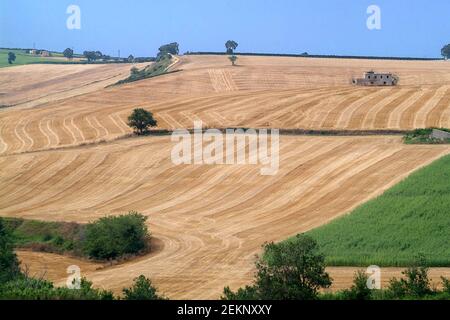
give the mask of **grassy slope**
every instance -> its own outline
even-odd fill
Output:
[[[404,266],[411,265],[416,259],[419,254],[424,255],[430,266],[450,266],[450,156],[447,156],[418,171],[379,197],[361,206],[348,215],[320,228],[313,230],[308,233],[317,240],[327,259],[328,265],[367,266],[374,264],[381,266]]]
[[[54,59],[50,58],[35,56],[30,55],[21,50],[16,50],[0,49],[0,67],[4,67],[28,64],[49,61],[54,61]],[[11,66],[8,62],[8,52],[14,52],[16,55],[16,59],[12,65]]]
[[[172,59],[170,58],[164,58],[148,66],[143,69],[131,74],[128,78],[119,81],[114,85],[119,85],[138,81],[155,77],[162,75],[167,73],[167,70],[171,63]]]
[[[79,246],[79,242],[84,232],[85,225],[82,225],[74,223],[37,221],[12,218],[4,218],[3,220],[6,226],[12,233],[14,241],[16,247],[23,248],[27,248],[38,251],[43,251],[59,253],[63,253],[69,251],[76,251],[72,253],[80,255],[81,249]]]

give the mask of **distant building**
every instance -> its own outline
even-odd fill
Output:
[[[445,131],[437,129],[433,129],[432,134],[431,132],[430,138],[434,139],[443,140],[450,140],[450,132]]]
[[[29,49],[29,54],[34,55],[36,55],[36,50],[34,49],[30,50]]]
[[[48,51],[44,50],[42,50],[40,54],[42,57],[49,57],[50,55],[50,53]]]
[[[364,78],[353,79],[352,81],[354,85],[369,86],[394,86],[398,84],[399,79],[396,75],[389,73],[375,73],[374,71],[370,71],[365,73]]]

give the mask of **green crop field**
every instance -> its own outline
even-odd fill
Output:
[[[0,67],[5,67],[21,65],[43,62],[48,61],[53,61],[55,60],[50,57],[44,57],[34,56],[27,54],[26,54],[24,50],[16,50],[4,49],[0,49]],[[10,52],[14,52],[16,56],[16,59],[13,64],[9,64],[8,61],[8,53]]]
[[[450,266],[450,155],[440,159],[429,166],[418,171],[377,198],[361,206],[348,215],[334,221],[329,224],[307,233],[317,240],[321,249],[326,256],[328,265],[341,266],[368,266],[373,264],[381,266],[408,266],[415,262],[420,254],[425,258],[429,266]]]

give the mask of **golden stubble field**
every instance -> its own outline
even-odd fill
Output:
[[[29,83],[36,85],[27,101],[27,88],[13,92],[4,79],[17,71],[12,68],[3,69],[0,75],[0,104],[20,104],[16,107],[0,109],[0,215],[44,220],[88,222],[103,216],[137,210],[149,216],[149,226],[159,248],[150,255],[121,265],[103,268],[85,261],[79,261],[83,274],[100,286],[118,291],[140,274],[148,275],[170,298],[217,298],[226,284],[235,289],[251,280],[255,255],[265,241],[277,241],[324,224],[379,194],[417,169],[450,152],[449,146],[403,146],[400,137],[387,136],[369,137],[280,137],[280,170],[276,176],[260,176],[259,166],[245,165],[173,165],[169,158],[173,144],[168,137],[149,137],[114,140],[131,132],[126,125],[126,117],[134,107],[145,107],[154,112],[161,128],[193,127],[193,120],[201,120],[209,127],[243,126],[250,127],[337,129],[407,129],[429,125],[450,126],[449,111],[450,63],[439,61],[432,62],[240,57],[239,67],[231,67],[225,56],[183,56],[173,68],[183,71],[118,87],[90,88],[88,93],[76,94],[84,84],[71,80],[70,73],[42,70],[43,77],[67,79],[55,81],[67,90],[67,96],[54,98],[55,89],[52,85],[39,87],[39,76]],[[77,260],[21,251],[20,257],[35,273],[44,267],[52,280],[63,283],[65,269]],[[400,75],[401,85],[395,88],[363,88],[350,86],[349,79],[369,69],[394,72]],[[332,271],[345,283],[350,279],[353,268]],[[92,83],[105,77],[93,71],[91,79],[85,74],[85,81]],[[14,81],[20,82],[22,77],[17,74]],[[111,141],[96,145],[101,140]]]
[[[185,56],[171,69],[184,71],[125,85],[105,89],[96,82],[107,74],[117,74],[109,69],[114,66],[25,66],[0,70],[0,105],[20,104],[25,107],[6,108],[0,109],[0,154],[10,154],[114,139],[130,132],[125,120],[134,107],[143,107],[150,109],[155,115],[161,128],[191,128],[194,120],[202,120],[205,125],[211,127],[226,127],[230,126],[253,127],[328,129],[408,129],[433,126],[450,127],[450,63],[443,61],[403,61],[259,57],[240,57],[238,67],[230,67],[226,56]],[[400,77],[400,86],[388,88],[366,88],[350,86],[350,79],[371,70],[396,72]],[[84,81],[90,81],[90,93],[76,94],[79,90],[87,89],[81,79],[72,79],[74,70],[68,70],[68,76],[58,77],[59,72],[51,69],[58,68],[88,68],[82,72]],[[27,71],[36,75],[47,73],[45,68],[51,68],[47,77],[68,90],[58,91],[58,99],[52,99],[55,88],[36,76],[29,78]],[[44,99],[49,101],[36,108],[26,107]],[[116,66],[118,73],[130,65]],[[12,89],[18,82],[23,84],[16,89]],[[22,72],[17,76],[19,67]]]
[[[141,274],[151,277],[166,294],[173,298],[218,298],[224,285],[241,286],[251,279],[254,257],[265,241],[277,241],[321,225],[347,212],[359,204],[379,194],[414,170],[449,152],[450,148],[445,146],[404,146],[398,137],[282,137],[280,141],[280,170],[276,176],[261,176],[257,165],[190,165],[174,166],[169,158],[172,145],[169,137],[136,138],[105,145],[0,157],[1,176],[0,181],[0,215],[49,220],[88,222],[108,214],[121,214],[135,209],[149,216],[149,227],[153,234],[162,244],[162,248],[154,254],[118,266],[96,271],[89,270],[83,273],[97,285],[116,290],[130,283],[133,278]],[[48,267],[59,274],[68,266],[58,261]],[[34,263],[24,258],[24,263]]]

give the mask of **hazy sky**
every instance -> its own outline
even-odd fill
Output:
[[[0,0],[0,47],[14,47],[29,48],[33,47],[61,51],[68,47],[74,47],[76,52],[87,50],[99,50],[106,54],[117,55],[117,50],[121,49],[121,57],[131,53],[137,56],[154,56],[160,44],[175,41],[179,42],[181,51],[223,51],[225,40],[234,39],[239,43],[238,52],[299,53],[306,51],[313,54],[364,55],[438,57],[443,44],[450,43],[450,0],[246,0],[146,0],[110,1],[104,0]],[[81,8],[81,30],[70,30],[66,27],[67,7],[73,4]],[[381,30],[369,30],[366,25],[368,5],[377,4],[381,10]]]

